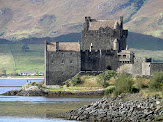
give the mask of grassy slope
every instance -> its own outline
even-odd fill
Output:
[[[44,60],[43,45],[29,44],[28,45],[30,49],[29,52],[22,52],[21,47],[24,45],[20,44],[10,44],[10,47],[12,47],[11,50],[13,54],[14,59],[15,59],[17,71],[19,72],[21,70],[34,70],[43,72],[44,65],[42,64],[44,64]]]
[[[1,65],[0,66],[0,71],[1,73],[3,69],[7,70],[7,74],[12,73],[15,71],[19,73],[20,71],[27,70],[35,70],[41,72],[45,71],[44,70],[44,54],[43,45],[35,44],[28,44],[30,51],[28,52],[22,52],[22,48],[23,44],[0,44],[0,53],[1,51],[0,58],[1,56],[0,61]]]
[[[73,93],[76,92],[84,92],[100,90],[105,90],[110,89],[110,90],[114,88],[115,86],[116,79],[112,77],[111,79],[106,81],[109,85],[107,88],[103,88],[102,85],[99,84],[98,80],[98,76],[84,75],[80,77],[80,78],[82,82],[81,84],[78,84],[74,86],[72,86],[71,81],[68,82],[71,84],[68,88],[66,85],[65,85],[60,88],[54,89],[56,88],[47,89],[45,90],[54,91],[68,91]],[[152,96],[156,96],[156,95],[160,97],[161,98],[163,98],[163,93],[160,89],[159,91],[149,89],[148,87],[147,89],[148,84],[150,81],[150,79],[144,78],[133,78],[134,84],[132,85],[136,88],[140,89],[139,94],[143,95],[145,97]],[[142,87],[143,84],[146,87]],[[115,95],[113,94],[115,93],[111,94],[109,95]],[[45,89],[44,87],[43,89]]]
[[[8,44],[0,44],[0,72],[1,74],[2,70],[7,70],[7,73],[11,73],[14,72],[15,66],[14,58],[13,57],[9,47]]]

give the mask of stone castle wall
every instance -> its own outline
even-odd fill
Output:
[[[59,51],[61,52],[47,52],[47,63],[46,68],[47,74],[46,78],[47,80],[46,84],[49,85],[63,85],[63,81],[67,81],[66,80],[71,78],[75,75],[80,71],[80,52],[69,52],[65,51],[67,52]]]
[[[118,68],[118,60],[117,53],[116,51],[106,50],[108,51],[104,50],[100,50],[96,51],[94,50],[90,52],[89,50],[85,51],[81,51],[81,71],[105,71],[106,69],[115,70]]]
[[[120,73],[124,73],[124,72],[134,75],[132,76],[140,75],[149,76],[153,75],[154,72],[163,72],[163,63],[157,63],[145,61],[147,60],[143,58],[136,58],[135,60],[134,58],[134,63],[132,64],[124,64],[119,67],[117,71]]]
[[[118,33],[117,35],[114,35],[114,31],[110,29],[106,30],[101,31],[103,30],[99,31],[101,30],[95,31],[82,31],[82,37],[81,48],[83,51],[88,50],[90,50],[90,46],[92,45],[92,49],[95,50],[113,50],[113,42],[115,38],[118,38],[119,39]]]
[[[156,63],[152,62],[150,65],[151,73],[158,72],[163,72],[163,62],[161,63]]]

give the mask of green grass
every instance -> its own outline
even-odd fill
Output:
[[[98,89],[103,89],[100,87],[88,87],[84,86],[86,87],[74,86],[72,86],[68,87],[64,86],[60,88],[55,88],[53,89],[51,88],[47,90],[52,91],[65,91],[74,93],[77,92],[81,92],[94,91]],[[83,83],[83,85],[84,85],[84,84]]]
[[[41,72],[45,71],[44,70],[44,55],[43,44],[28,44],[29,48],[30,48],[29,52],[23,52],[22,50],[22,46],[25,44],[0,44],[0,64],[1,62],[0,69],[0,73],[3,69],[7,70],[7,72],[8,74],[14,72],[14,69],[18,74],[20,71],[27,70],[35,70]]]
[[[15,65],[13,64],[15,64],[12,54],[8,45],[9,44],[0,44],[0,73],[2,73],[2,70],[6,70],[8,74],[9,73],[10,73],[14,72],[15,68]]]

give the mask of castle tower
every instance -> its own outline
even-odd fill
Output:
[[[114,25],[114,29],[119,29],[119,24],[117,20]]]

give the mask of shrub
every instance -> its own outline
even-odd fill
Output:
[[[143,78],[136,78],[136,82],[135,87],[139,89],[146,88],[147,86],[147,84],[145,83],[147,79]]]
[[[65,81],[64,85],[65,84],[68,88],[70,85],[70,81],[69,80]]]
[[[110,87],[112,88],[108,88],[107,91],[106,89],[104,94],[107,95],[113,93],[113,92],[115,89],[115,87]]]
[[[115,71],[111,70],[107,70],[105,73],[107,81],[108,80],[109,80],[113,77],[117,76],[117,73]]]
[[[37,83],[36,82],[32,82],[31,84],[32,86],[36,86]]]
[[[74,86],[78,84],[81,84],[82,82],[79,76],[80,75],[76,75],[71,81],[71,84]]]
[[[133,87],[131,90],[132,93],[137,93],[141,90],[138,88],[137,88]]]
[[[104,73],[102,73],[98,75],[98,77],[97,82],[104,88],[108,87],[109,85],[109,83],[105,81],[112,79],[111,78],[116,76],[116,72],[112,70],[108,70]]]
[[[163,72],[157,72],[153,74],[153,76],[150,81],[148,85],[149,87],[149,89],[154,90],[162,90],[163,86]]]
[[[31,85],[34,86],[38,86],[38,88],[41,88],[43,84],[43,83],[31,82],[30,86]]]
[[[134,82],[132,76],[130,76],[126,74],[123,74],[119,76],[118,77],[115,82],[115,94],[117,95],[123,93],[130,92],[131,94]]]
[[[106,73],[101,73],[96,77],[98,77],[97,80],[98,84],[99,84],[104,88],[108,87],[109,85],[110,84],[106,82],[107,78],[108,77],[104,74]]]

